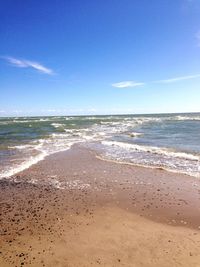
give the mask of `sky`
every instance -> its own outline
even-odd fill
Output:
[[[28,0],[1,0],[0,7],[0,116],[72,115],[97,114],[124,114],[186,112],[200,112],[200,0],[100,0]]]

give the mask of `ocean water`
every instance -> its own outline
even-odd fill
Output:
[[[72,117],[68,116],[52,117],[28,117],[6,118],[0,118],[0,178],[7,177],[25,169],[43,159],[48,155],[68,149],[74,144],[81,143],[82,145],[96,149],[101,153],[102,157],[122,162],[127,162],[139,165],[153,167],[161,167],[171,171],[185,173],[196,177],[200,177],[200,113],[189,113],[187,114],[168,114],[146,115],[94,116],[79,116]]]

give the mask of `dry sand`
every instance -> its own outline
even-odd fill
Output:
[[[151,169],[104,161],[98,158],[94,152],[75,145],[71,150],[53,155],[49,157],[21,173],[6,180],[0,180],[0,267],[15,266],[106,266],[153,266],[158,267],[173,266],[200,267],[200,180],[188,176],[172,173],[159,169]]]

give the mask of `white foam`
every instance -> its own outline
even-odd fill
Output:
[[[49,121],[49,119],[41,119],[37,120],[34,121],[40,121],[44,122],[45,121]]]
[[[10,166],[8,170],[5,170],[0,173],[0,178],[7,178],[18,173],[27,169],[33,165],[44,159],[47,156],[52,154],[70,149],[70,148],[75,142],[66,141],[64,144],[60,139],[60,143],[59,140],[56,143],[55,140],[45,139],[39,139],[39,140],[32,142],[36,144],[34,145],[26,145],[16,146],[15,148],[21,149],[21,150],[29,148],[31,148],[36,151],[38,151],[38,154],[34,156],[29,155],[29,157],[27,154],[27,160],[25,160],[16,166],[17,165],[11,166]]]
[[[32,122],[32,120],[21,120],[23,121],[19,120],[12,120],[14,121],[10,121],[10,123],[14,123],[12,122],[19,123],[23,123]]]
[[[53,177],[49,177],[48,182],[54,187],[58,189],[87,189],[91,187],[91,185],[86,183],[83,183],[83,182],[79,180],[65,181],[60,181],[56,179]]]
[[[182,121],[187,120],[191,120],[200,121],[200,116],[176,116],[175,119],[178,120],[184,120]]]
[[[17,149],[22,150],[32,148],[34,148],[34,145],[26,144],[27,145],[22,145],[10,146],[7,148],[13,149]]]
[[[15,174],[25,170],[26,169],[27,169],[34,164],[35,164],[44,159],[47,155],[45,152],[43,152],[38,155],[34,157],[30,157],[29,159],[25,161],[21,164],[8,170],[3,171],[5,172],[0,173],[0,178],[6,178],[11,176]]]
[[[173,152],[166,148],[162,148],[150,146],[143,146],[135,144],[131,144],[115,141],[102,141],[101,143],[104,145],[112,146],[116,146],[130,150],[145,152],[150,153],[163,155],[171,157],[188,159],[189,160],[199,161],[200,159],[200,157],[199,156],[183,152]]]
[[[152,117],[128,117],[128,118],[112,116],[108,117],[62,117],[58,117],[59,120],[56,121],[55,118],[34,118],[30,119],[26,118],[14,119],[10,123],[14,122],[18,123],[49,121],[53,127],[57,128],[62,127],[64,132],[60,133],[52,133],[45,139],[41,139],[22,145],[11,146],[8,148],[20,150],[20,155],[27,157],[27,160],[18,166],[13,167],[13,170],[10,169],[1,174],[0,177],[8,177],[29,167],[51,154],[69,149],[74,143],[99,141],[104,145],[111,147],[113,146],[120,159],[121,151],[140,152],[145,152],[143,153],[138,153],[137,156],[141,157],[142,162],[148,165],[148,159],[150,154],[153,162],[154,158],[162,164],[165,160],[170,168],[176,168],[173,162],[172,158],[188,160],[188,162],[185,161],[180,164],[189,164],[193,161],[197,165],[200,160],[200,156],[189,153],[174,151],[164,147],[143,146],[136,144],[131,144],[115,141],[106,141],[116,135],[118,137],[121,133],[124,135],[128,135],[134,138],[139,138],[142,134],[137,132],[137,127],[144,123],[161,122],[171,120],[200,120],[200,116],[191,116],[180,115],[176,116]],[[98,120],[90,126],[86,126],[86,128],[76,129],[67,129],[67,124],[65,124],[65,120],[82,120]],[[31,157],[26,154],[35,154],[38,152],[36,156]],[[107,121],[110,119],[115,121]],[[143,159],[141,155],[145,155]],[[160,161],[164,158],[163,162]],[[151,153],[149,154],[143,154],[145,153]]]
[[[50,124],[56,128],[64,127],[65,125],[66,124],[56,123],[51,123],[53,124]]]

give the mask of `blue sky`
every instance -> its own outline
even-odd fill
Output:
[[[142,113],[189,112],[200,112],[200,0],[151,0],[60,0],[54,1],[24,0],[20,1],[12,0],[1,0],[0,9],[0,116],[91,114]]]

